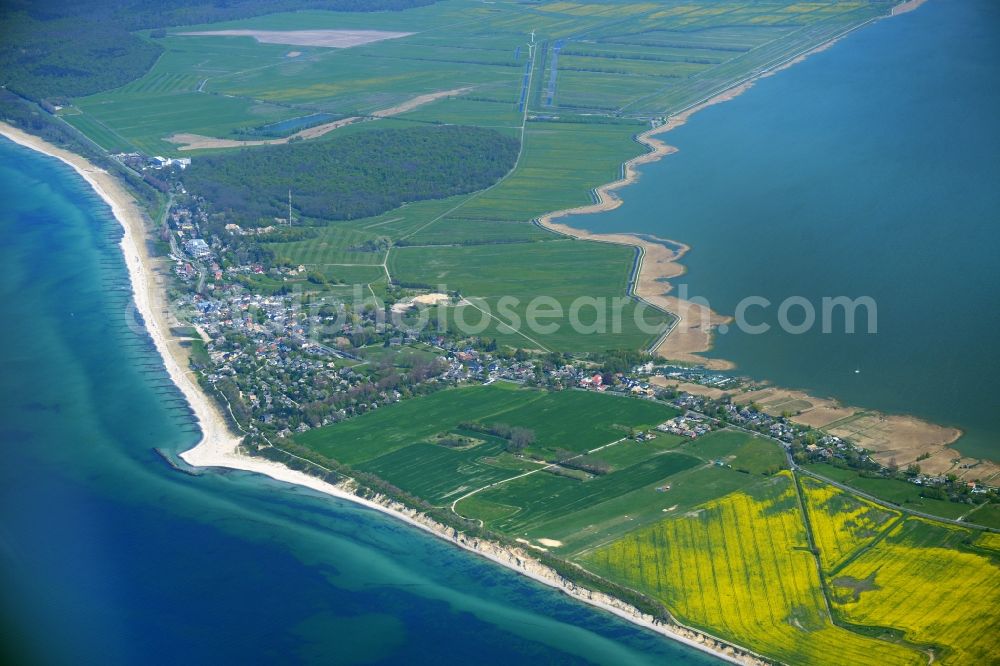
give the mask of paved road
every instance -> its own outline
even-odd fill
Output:
[[[864,498],[882,506],[911,515],[928,519],[989,532],[1000,533],[1000,530],[965,521],[946,518],[918,511],[885,500],[853,487],[834,480],[803,468],[795,463],[784,442],[776,438],[735,425],[729,423],[728,427],[754,435],[771,439],[781,445],[785,453],[790,469],[820,480],[840,489]],[[717,423],[718,420],[693,410],[689,410]]]
[[[793,470],[820,480],[848,492],[859,496],[880,505],[912,515],[929,519],[984,531],[1000,533],[1000,530],[960,520],[946,518],[918,511],[884,500],[853,487],[828,478],[801,467],[794,463],[788,453],[789,464]]]

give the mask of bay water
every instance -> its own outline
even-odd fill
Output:
[[[681,241],[692,248],[682,261],[688,272],[672,282],[692,296],[706,298],[716,312],[731,316],[748,296],[766,299],[771,305],[746,308],[746,322],[771,326],[766,334],[747,334],[734,327],[716,337],[711,356],[734,360],[740,373],[839,399],[846,404],[913,415],[965,431],[956,448],[969,455],[1000,459],[1000,254],[1000,5],[992,0],[931,0],[916,11],[868,25],[799,64],[763,79],[737,99],[699,111],[683,126],[661,137],[680,151],[642,169],[639,182],[621,191],[624,204],[612,212],[567,218],[568,224],[599,232],[636,232]],[[854,334],[847,334],[840,310],[828,318],[832,333],[822,332],[822,298],[869,297],[877,304],[876,333],[868,334],[866,311],[860,308]],[[779,307],[791,297],[787,319],[793,326],[805,322],[807,300],[817,320],[806,334],[790,334],[780,329]]]

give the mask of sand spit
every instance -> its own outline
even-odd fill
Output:
[[[368,116],[353,116],[301,130],[287,137],[272,139],[248,140],[224,139],[189,133],[177,133],[165,138],[169,143],[179,144],[179,151],[234,148],[268,145],[277,145],[289,143],[293,139],[301,139],[305,140],[317,138],[342,127],[371,118],[386,118],[413,110],[419,107],[442,98],[459,95],[469,91],[471,86],[421,95],[405,101],[398,105],[373,112]]]
[[[280,31],[240,29],[187,32],[172,33],[181,36],[212,36],[235,37],[251,37],[261,43],[332,48],[347,48],[391,39],[395,39],[412,35],[412,32],[399,32],[372,30],[300,30]]]
[[[896,16],[914,11],[926,2],[928,0],[907,0],[893,7],[891,11],[891,16]]]

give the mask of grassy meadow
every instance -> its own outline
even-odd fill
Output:
[[[669,320],[665,314],[623,296],[628,290],[629,269],[636,253],[629,247],[572,240],[441,247],[398,247],[391,250],[388,265],[392,277],[404,283],[418,283],[460,291],[462,295],[498,318],[492,321],[485,319],[484,334],[499,336],[512,346],[564,351],[644,347],[653,341]],[[549,305],[538,305],[537,313],[561,311],[561,316],[534,317],[540,325],[534,330],[527,326],[529,307],[535,297],[545,297]],[[485,317],[464,307],[457,315],[474,328]],[[594,306],[581,302],[576,313],[579,326],[574,328],[570,310],[577,297],[596,299]],[[513,334],[511,327],[523,331],[524,335]]]

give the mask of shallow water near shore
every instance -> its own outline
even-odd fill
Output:
[[[1000,124],[1000,87],[1000,5],[990,0],[931,0],[916,11],[869,25],[808,60],[760,81],[740,97],[697,113],[682,127],[658,137],[680,151],[642,169],[639,182],[619,192],[625,203],[612,212],[564,218],[566,224],[599,232],[639,232],[674,239],[692,246],[682,261],[689,271],[674,284],[687,283],[690,295],[706,297],[715,311],[730,316],[742,298],[763,295],[773,306],[748,309],[747,320],[773,326],[766,335],[750,335],[733,330],[717,336],[711,356],[736,361],[739,372],[863,407],[910,414],[965,431],[956,447],[965,454],[1000,459],[1000,359],[995,350],[1000,328],[1000,282],[996,249],[1000,241]],[[877,335],[866,335],[862,310],[858,334],[844,335],[843,317],[832,318],[834,334],[821,334],[819,324],[807,335],[789,335],[778,330],[777,306],[790,296],[806,297],[820,318],[822,296],[871,296],[877,303]],[[789,320],[800,323],[803,310],[793,307]]]
[[[717,663],[708,656],[586,606],[374,511],[242,472],[209,472],[193,477],[174,470],[151,449],[177,454],[199,439],[190,414],[130,307],[129,283],[118,244],[122,231],[106,206],[69,167],[0,139],[0,188],[5,204],[0,213],[0,303],[5,317],[0,336],[0,442],[5,459],[0,471],[0,619],[4,627],[3,655],[9,663],[144,664],[191,663],[515,663]]]

